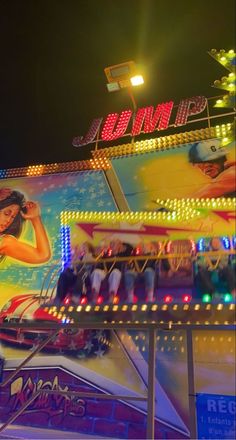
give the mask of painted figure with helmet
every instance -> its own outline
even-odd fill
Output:
[[[236,178],[236,163],[227,161],[227,153],[226,149],[222,147],[221,141],[218,139],[212,139],[196,143],[192,145],[189,151],[189,162],[193,164],[193,166],[198,168],[204,174],[212,180],[196,192],[192,195],[197,198],[206,198],[229,197],[236,197],[236,186],[235,182]]]

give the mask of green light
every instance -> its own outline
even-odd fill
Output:
[[[202,302],[206,303],[211,302],[212,298],[213,297],[209,294],[207,293],[203,295],[202,298]]]
[[[230,293],[226,293],[224,296],[224,302],[231,302],[232,300],[232,295]]]

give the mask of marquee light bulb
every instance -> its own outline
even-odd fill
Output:
[[[224,296],[224,302],[227,303],[232,301],[232,295],[230,293],[226,293]]]
[[[163,299],[164,302],[167,303],[171,303],[173,300],[174,299],[172,295],[165,295]]]
[[[203,295],[202,298],[202,302],[207,303],[207,302],[211,302],[212,298],[213,297],[209,294],[207,293]]]
[[[192,298],[190,294],[185,294],[184,296],[183,294],[182,301],[185,303],[189,303],[190,302]]]

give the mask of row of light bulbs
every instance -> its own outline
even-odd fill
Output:
[[[80,313],[87,312],[85,313],[94,312],[116,312],[120,311],[125,312],[145,312],[150,311],[154,312],[159,311],[194,311],[201,312],[205,310],[215,310],[219,311],[226,310],[234,311],[236,305],[227,301],[224,303],[213,304],[204,302],[200,303],[182,302],[184,303],[172,303],[172,301],[168,301],[167,303],[156,303],[151,305],[145,304],[115,304],[93,305],[89,304],[74,306],[75,305],[63,306],[48,306],[44,307],[44,311],[54,316],[55,316],[59,313],[69,313],[76,312]]]
[[[223,138],[223,144],[227,144],[230,139],[233,126],[231,122],[226,124],[218,125],[215,127],[208,128],[161,137],[154,139],[147,140],[111,147],[103,149],[99,149],[92,152],[93,158],[88,160],[80,161],[75,161],[60,163],[44,164],[33,165],[25,167],[6,169],[0,170],[0,179],[28,176],[32,177],[37,176],[57,173],[81,171],[84,170],[108,170],[111,166],[109,159],[111,157],[116,157],[133,154],[141,154],[145,152],[163,149],[175,148],[177,146],[196,141],[219,137]]]
[[[81,171],[88,170],[86,171],[95,170],[108,170],[111,166],[109,162],[106,158],[100,157],[97,157],[87,160],[61,163],[32,165],[27,167],[16,168],[6,169],[0,170],[0,179],[19,177],[27,176],[28,177],[34,177],[38,176],[58,173],[71,172]]]
[[[154,221],[162,219],[165,220],[176,220],[180,218],[186,218],[187,214],[191,216],[198,216],[200,213],[193,208],[215,208],[234,209],[236,201],[236,198],[196,199],[192,198],[188,198],[186,199],[165,199],[167,200],[157,199],[156,202],[158,204],[174,210],[175,211],[170,213],[166,212],[92,212],[86,211],[82,212],[78,211],[62,211],[60,216],[62,225],[66,225],[70,221],[85,221],[116,222],[129,221],[134,223],[140,221]]]
[[[198,141],[212,138],[219,137],[223,139],[223,144],[228,144],[232,136],[233,123],[228,123],[226,124],[218,125],[214,127],[207,128],[161,137],[140,141],[133,143],[125,144],[102,149],[99,149],[92,151],[93,157],[104,157],[109,158],[114,157],[114,158],[126,155],[137,154],[142,154],[149,151],[162,150],[178,147],[180,145]]]

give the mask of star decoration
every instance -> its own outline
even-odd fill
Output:
[[[39,344],[35,342],[32,346],[33,347],[29,348],[29,351],[33,351],[32,352],[36,350],[38,348]]]
[[[73,339],[71,339],[71,341],[69,345],[69,349],[74,350],[78,349],[77,348],[77,346]]]
[[[89,342],[88,340],[84,348],[87,352],[91,352],[92,349],[94,345],[90,339]]]
[[[94,353],[97,357],[102,358],[105,352],[105,350],[102,350],[100,346],[98,349],[98,351],[97,349]]]
[[[96,204],[100,207],[104,205],[104,201],[100,200],[100,201]]]
[[[96,339],[99,340],[102,338],[104,338],[104,334],[103,330],[97,330],[95,336]]]

